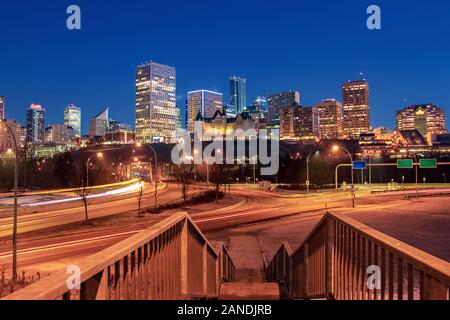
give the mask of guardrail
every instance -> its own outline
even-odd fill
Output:
[[[288,244],[283,244],[266,268],[266,280],[272,282],[278,282],[286,288],[289,298],[296,299],[378,300],[449,300],[450,274],[450,263],[437,258],[364,225],[350,218],[327,212],[303,243],[296,251],[292,252]],[[368,268],[373,266],[379,269],[380,283],[366,280],[372,280],[372,273],[368,273]],[[371,284],[376,284],[372,289]]]
[[[417,198],[426,198],[441,197],[445,197],[450,196],[450,191],[441,191],[443,192],[427,193],[421,193],[405,195],[404,198],[406,200]]]
[[[146,230],[110,247],[79,262],[77,266],[80,271],[80,289],[69,289],[67,283],[69,276],[64,269],[44,279],[5,298],[11,300],[148,300],[201,299],[218,298],[221,282],[233,281],[235,269],[234,264],[223,244],[219,243],[217,252],[209,243],[195,224],[186,213],[179,213],[171,216]]]

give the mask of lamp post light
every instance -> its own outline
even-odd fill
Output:
[[[101,159],[103,157],[103,153],[101,152],[97,152],[97,153],[90,155],[87,160],[86,167],[86,187],[89,187],[89,175],[90,161],[92,157],[97,156],[97,158]]]
[[[341,146],[335,145],[334,145],[332,150],[335,152],[336,152],[340,149],[346,152],[349,156],[351,164],[351,186],[352,202],[352,206],[354,209],[355,205],[355,198],[354,181],[353,162],[353,158],[350,152],[345,148]]]
[[[307,164],[307,176],[306,181],[307,193],[309,193],[310,184],[309,169],[309,161],[312,154],[316,154],[319,152],[317,151],[313,151],[312,153],[311,151],[307,157],[306,166]]]
[[[146,147],[152,150],[152,151],[154,155],[155,165],[154,164],[155,170],[154,168],[155,174],[154,172],[155,187],[154,185],[155,191],[154,197],[155,199],[155,206],[157,209],[158,205],[158,163],[157,154],[154,148],[149,144],[144,144],[145,148]],[[136,145],[139,147],[143,145],[143,144],[139,143]]]
[[[5,122],[0,119],[0,126],[3,124],[12,137],[14,145],[14,159],[15,157],[14,166],[14,198],[13,221],[13,261],[12,265],[13,271],[13,282],[15,283],[17,280],[17,241],[18,207],[18,149],[16,137],[13,131],[9,125]]]

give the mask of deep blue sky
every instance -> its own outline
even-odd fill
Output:
[[[24,121],[26,108],[33,102],[41,104],[47,109],[47,124],[62,122],[63,108],[70,102],[82,107],[85,133],[89,118],[108,105],[114,119],[134,123],[134,78],[136,65],[147,60],[152,60],[177,67],[177,103],[183,107],[187,91],[202,88],[222,91],[228,100],[228,77],[235,74],[246,77],[248,82],[248,105],[253,96],[270,94],[281,90],[296,89],[302,93],[302,104],[309,105],[325,98],[334,97],[341,101],[340,85],[345,81],[359,78],[359,72],[363,72],[371,87],[372,126],[395,127],[395,111],[403,107],[406,96],[409,103],[435,103],[450,112],[450,0],[406,0],[372,1],[358,0],[296,1],[204,0],[162,1],[110,0],[30,1],[2,1],[0,24],[0,94],[6,97],[8,117]],[[66,27],[66,7],[71,4],[80,5],[82,12],[82,31],[69,31]],[[382,12],[382,31],[371,31],[366,28],[366,8],[371,4],[380,5]]]

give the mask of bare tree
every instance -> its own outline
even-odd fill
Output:
[[[216,201],[220,200],[219,199],[220,192],[221,188],[222,185],[226,183],[227,174],[226,170],[226,166],[227,165],[214,163],[215,164],[210,165],[209,168],[209,177],[210,181],[214,184],[215,188],[216,196]]]
[[[182,164],[178,166],[176,179],[183,199],[183,205],[186,206],[186,202],[189,194],[190,189],[192,185],[194,176],[193,175],[193,165],[191,164]]]

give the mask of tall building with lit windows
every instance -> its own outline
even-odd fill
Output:
[[[177,122],[176,99],[176,71],[174,67],[169,66],[156,63],[152,61],[138,66],[136,73],[136,140],[141,143],[162,142],[169,142],[175,138]]]
[[[234,76],[229,78],[230,84],[230,106],[233,106],[234,111],[236,115],[242,113],[247,106],[246,93],[246,79]]]
[[[29,142],[45,142],[45,109],[40,105],[36,104],[32,104],[27,110],[26,119],[27,134],[26,141]]]
[[[343,113],[342,104],[334,99],[328,99],[315,104],[314,109],[317,115],[318,121],[318,126],[319,134],[321,139],[338,139],[342,137],[343,131]]]
[[[281,108],[289,107],[294,106],[300,106],[300,91],[287,91],[283,92],[269,96],[268,101],[268,119],[270,124],[276,125],[280,124],[280,112]]]
[[[6,119],[5,118],[5,98],[2,96],[0,96],[0,120]]]
[[[188,92],[188,107],[189,129],[190,133],[194,131],[194,126],[195,120],[200,112],[202,118],[211,118],[215,115],[216,111],[223,112],[223,94],[215,92],[206,90],[198,90],[194,91]]]
[[[348,136],[346,137],[357,139],[361,133],[366,133],[370,131],[370,115],[369,92],[369,84],[364,80],[359,80],[357,81],[353,81],[343,84],[342,88],[343,96],[343,119],[344,133]]]
[[[445,111],[432,104],[423,104],[421,105],[412,105],[402,110],[397,112],[397,127],[399,131],[410,130],[417,130],[429,141],[431,141],[431,135],[435,135],[445,133],[447,133],[445,121]]]
[[[75,137],[81,137],[81,109],[77,107],[73,104],[70,104],[65,108],[64,113],[64,125],[68,127],[72,127],[74,132]]]

